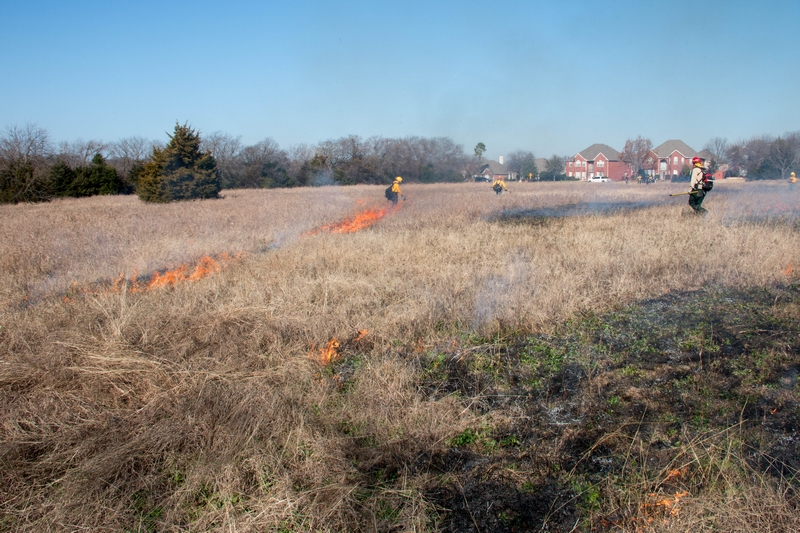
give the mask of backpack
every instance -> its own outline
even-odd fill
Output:
[[[501,185],[500,184],[496,184],[491,188],[493,188],[495,192],[499,193],[503,190]]]
[[[392,200],[394,199],[396,195],[392,190],[393,185],[391,185],[385,189],[385,196],[388,200]]]
[[[704,192],[708,192],[712,190],[713,186],[713,181],[711,178],[710,174],[704,174],[703,179],[701,183],[701,187]]]

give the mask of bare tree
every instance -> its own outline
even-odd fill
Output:
[[[765,156],[766,161],[775,168],[779,170],[781,179],[786,179],[788,171],[796,165],[800,159],[800,132],[794,132],[781,137],[777,137],[770,145],[769,150]]]
[[[534,154],[529,151],[517,150],[512,152],[508,155],[506,165],[510,171],[517,173],[520,177],[520,179],[535,179],[538,175],[538,169],[536,165]]]
[[[48,132],[41,127],[28,123],[25,127],[12,126],[7,128],[0,137],[0,203],[14,203],[22,201],[41,201],[49,198],[47,157],[51,154],[52,148]]]
[[[95,155],[101,154],[104,158],[108,156],[109,144],[102,141],[93,140],[85,141],[80,139],[72,142],[67,141],[59,143],[57,157],[60,160],[74,168],[86,165],[91,162]]]
[[[249,188],[284,186],[288,184],[288,176],[286,169],[288,158],[286,152],[280,149],[279,145],[272,138],[267,138],[254,145],[245,147],[237,154],[237,159],[240,170],[235,181],[231,186]]]
[[[237,162],[236,158],[242,149],[241,136],[234,137],[228,134],[217,131],[205,137],[202,142],[202,149],[211,152],[217,162],[217,169],[220,179],[223,188],[231,188],[236,183],[237,167]]]
[[[551,179],[555,182],[559,175],[564,176],[566,168],[565,163],[565,158],[554,154],[551,158],[547,159],[545,163],[546,169],[546,174],[545,179],[553,178]]]
[[[707,142],[703,148],[712,154],[713,160],[720,164],[728,163],[728,156],[729,144],[726,138],[714,137]]]
[[[108,148],[109,158],[109,164],[115,168],[124,177],[128,175],[133,167],[138,163],[144,162],[150,155],[155,147],[161,145],[156,141],[148,140],[142,137],[134,136],[135,137],[124,138],[114,143],[111,143]]]
[[[651,156],[651,152],[653,148],[652,143],[649,139],[639,136],[635,139],[628,139],[622,151],[619,156],[620,160],[625,163],[630,167],[633,176],[637,175]]]
[[[9,161],[30,162],[42,159],[50,155],[52,148],[48,131],[31,123],[23,127],[14,126],[8,127],[0,138],[0,156],[5,161]]]
[[[308,165],[316,153],[315,148],[307,144],[301,143],[303,144],[292,145],[287,151],[287,170],[291,176],[298,176],[303,165]]]

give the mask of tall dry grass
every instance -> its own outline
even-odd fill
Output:
[[[421,495],[430,475],[417,465],[475,419],[475,415],[455,398],[431,399],[417,386],[414,353],[450,341],[457,332],[472,331],[489,336],[500,330],[541,331],[581,310],[603,310],[673,290],[692,290],[708,285],[763,285],[782,281],[800,260],[797,202],[786,197],[783,184],[718,184],[705,203],[712,213],[702,219],[689,213],[684,197],[668,198],[682,186],[566,183],[511,184],[512,193],[496,197],[485,184],[409,185],[403,189],[409,199],[399,211],[353,234],[306,233],[371,205],[382,205],[382,188],[373,186],[265,191],[228,191],[224,200],[151,206],[130,197],[108,197],[0,207],[0,419],[2,423],[0,502],[4,530],[178,531],[307,531],[382,530],[425,531],[436,527],[437,509]],[[202,280],[149,291],[103,290],[109,280],[152,272],[223,252],[248,254]],[[368,336],[347,346],[358,363],[345,389],[340,388],[308,353],[335,337],[345,342],[363,329]],[[396,464],[384,489],[366,481]],[[542,218],[538,214],[582,213],[578,216]],[[75,297],[74,286],[96,288]]]

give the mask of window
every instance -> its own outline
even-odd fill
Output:
[[[603,168],[605,163],[605,161],[603,160],[598,160],[597,163],[597,167]]]
[[[673,158],[673,164],[678,164],[678,158],[679,157],[675,156]]]

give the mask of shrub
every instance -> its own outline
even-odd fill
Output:
[[[164,149],[154,148],[151,158],[145,165],[138,177],[137,193],[142,201],[163,203],[178,200],[217,198],[221,187],[216,167],[216,162],[210,152],[200,152],[200,134],[187,125],[176,124],[174,133]]]

